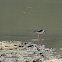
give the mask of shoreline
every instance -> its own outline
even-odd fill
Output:
[[[29,42],[15,41],[0,41],[0,62],[53,62],[51,61],[56,62],[62,62],[62,56],[61,55],[55,56],[56,51],[55,50],[57,49],[53,48],[46,48],[45,45],[41,45],[43,46],[32,43],[34,42]]]

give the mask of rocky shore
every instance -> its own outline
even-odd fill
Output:
[[[55,55],[56,51],[55,50],[57,49],[53,48],[46,48],[45,45],[38,45],[31,42],[27,42],[15,41],[0,41],[0,62],[62,62],[62,56],[60,55]]]

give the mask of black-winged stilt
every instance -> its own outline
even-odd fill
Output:
[[[41,36],[42,39],[42,34],[45,34],[45,31],[43,30],[37,30],[39,31],[35,31],[38,35],[38,41]],[[39,40],[38,43],[39,45]]]

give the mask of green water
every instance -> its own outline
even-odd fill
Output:
[[[45,31],[47,32],[44,36],[45,41],[44,39],[43,43],[44,44],[48,47],[54,47],[59,48],[57,47],[62,47],[62,0],[0,0],[0,40],[16,40],[27,41],[31,41],[32,39],[36,39],[37,37],[37,33],[36,35],[33,31],[40,29],[42,29],[47,30]]]

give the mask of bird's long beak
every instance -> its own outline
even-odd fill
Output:
[[[35,31],[33,32],[38,32],[36,31]]]

